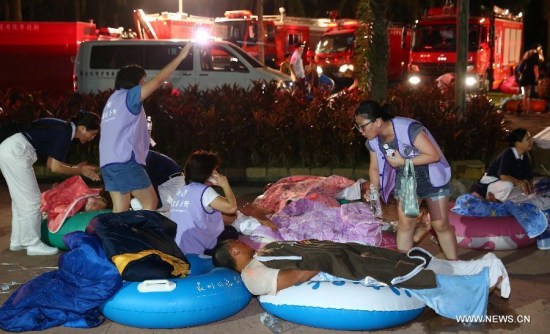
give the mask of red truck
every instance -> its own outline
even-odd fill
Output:
[[[15,22],[5,21],[0,23],[0,89],[14,88],[35,89],[47,89],[51,91],[71,91],[73,87],[72,81],[74,62],[78,47],[82,41],[97,40],[96,27],[94,23],[78,22]]]
[[[467,86],[486,90],[490,88],[497,89],[506,78],[513,74],[513,70],[521,58],[523,24],[521,15],[513,15],[508,11],[495,6],[492,12],[487,15],[470,15],[468,27]],[[429,9],[424,17],[416,22],[408,69],[408,82],[414,85],[427,80],[433,80],[445,73],[455,73],[456,55],[456,37],[457,31],[456,24],[457,18],[456,7],[451,5],[442,7]]]
[[[340,19],[330,23],[327,30],[323,35],[317,45],[316,52],[317,65],[323,70],[321,72],[337,80],[354,71],[354,53],[356,33],[360,25],[359,21],[351,19]],[[392,24],[388,27],[389,45],[388,79],[391,81],[400,81],[406,73],[406,68],[408,61],[411,32],[401,25],[396,24]]]
[[[331,20],[327,18],[307,18],[286,16],[284,8],[280,8],[280,15],[263,15],[264,39],[258,38],[258,17],[247,10],[237,10],[225,12],[224,17],[216,18],[213,30],[213,35],[222,39],[236,44],[253,57],[257,57],[259,52],[258,47],[259,43],[264,43],[265,64],[271,67],[278,68],[278,66],[284,59],[284,55],[293,51],[295,42],[306,42],[310,47],[315,46],[327,28]]]
[[[134,23],[137,33],[138,39],[187,39],[200,38],[199,34],[203,33],[209,35],[214,23],[214,18],[196,16],[183,12],[176,13],[164,12],[157,14],[147,14],[141,9],[135,9],[133,12]]]

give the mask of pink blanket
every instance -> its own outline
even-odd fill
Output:
[[[262,195],[255,199],[254,203],[264,207],[274,212],[278,212],[284,208],[288,203],[304,198],[314,200],[315,202],[322,203],[329,207],[340,207],[338,201],[334,198],[337,193],[346,188],[354,184],[354,181],[341,176],[333,175],[328,177],[312,176],[290,176],[281,179],[269,187]]]
[[[309,239],[330,240],[338,242],[354,242],[376,246],[380,246],[382,241],[382,234],[380,220],[375,218],[365,202],[355,202],[336,207],[332,207],[318,202],[305,199],[300,199],[287,205],[279,212],[274,214],[269,218],[280,228],[276,233],[264,226],[259,226],[252,232],[251,236],[268,238],[274,240],[302,240]]]
[[[73,176],[60,183],[52,189],[46,191],[41,194],[41,211],[47,214],[48,224],[48,230],[55,234],[62,226],[65,220],[80,211],[86,204],[86,198],[98,195],[101,189],[95,189],[89,188],[80,176]]]

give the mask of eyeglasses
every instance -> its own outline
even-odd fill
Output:
[[[373,121],[369,121],[369,122],[359,125],[360,124],[355,124],[354,127],[357,131],[363,131],[364,128],[370,124],[374,122]]]

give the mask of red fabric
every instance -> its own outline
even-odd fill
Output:
[[[520,89],[516,81],[514,76],[510,76],[502,82],[500,86],[500,90],[505,93],[519,94],[520,93]]]
[[[48,229],[53,233],[57,232],[63,224],[66,218],[71,217],[82,209],[85,205],[88,197],[99,195],[100,189],[93,189],[89,188],[80,176],[73,176],[60,183],[52,189],[46,191],[41,194],[41,211],[47,214],[48,220]]]
[[[341,176],[333,175],[328,177],[312,176],[290,176],[281,179],[268,188],[265,192],[254,201],[255,204],[265,207],[274,212],[278,212],[286,205],[288,201],[294,201],[298,199],[305,198],[322,203],[330,207],[337,207],[340,205],[334,197],[340,191],[354,184],[356,182]]]

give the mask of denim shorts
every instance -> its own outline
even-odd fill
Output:
[[[102,177],[104,181],[106,191],[113,192],[119,192],[123,194],[136,190],[148,188],[152,184],[146,172],[144,167],[132,159],[125,163],[115,163],[107,165],[101,168]]]

